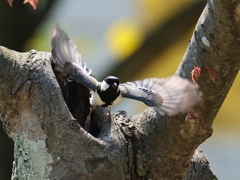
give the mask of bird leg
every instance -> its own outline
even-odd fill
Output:
[[[87,131],[89,131],[90,127],[91,115],[93,111],[93,109],[94,111],[96,107],[94,107],[90,106],[90,110],[88,115],[85,121],[84,129]]]

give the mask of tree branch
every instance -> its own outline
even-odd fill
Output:
[[[212,134],[212,123],[224,100],[238,72],[240,66],[239,55],[239,22],[235,19],[239,17],[236,10],[240,1],[235,1],[235,3],[222,1],[209,1],[202,14],[197,24],[193,36],[183,59],[176,73],[178,75],[190,79],[190,73],[194,66],[198,66],[204,68],[211,68],[216,70],[217,74],[217,78],[214,84],[206,73],[202,73],[198,81],[203,93],[201,100],[197,106],[193,108],[192,112],[186,115],[171,118],[167,117],[158,117],[153,110],[149,109],[144,112],[140,118],[138,115],[131,118],[138,133],[136,150],[140,150],[147,162],[148,172],[147,176],[153,178],[157,175],[163,179],[170,179],[171,176],[177,179],[181,179],[187,176],[186,172],[189,167],[190,161],[194,153],[196,148]],[[202,119],[204,122],[202,129],[201,127]]]
[[[60,178],[73,179],[77,176],[83,179],[104,179],[108,176],[110,180],[115,178],[112,176],[124,177],[124,166],[119,166],[120,163],[126,162],[123,136],[109,135],[101,139],[94,138],[79,126],[78,129],[73,129],[68,125],[74,121],[63,99],[59,86],[53,73],[50,62],[50,54],[33,51],[26,53],[20,53],[1,47],[0,52],[0,60],[2,65],[0,68],[0,81],[1,97],[0,101],[1,105],[0,109],[2,122],[7,133],[14,141],[14,154],[15,164],[13,173],[13,177],[17,177],[22,180],[27,177],[31,179],[51,179]],[[111,128],[112,131],[118,132],[117,128]]]
[[[209,163],[206,157],[202,152],[200,149],[196,149],[195,153],[194,154],[192,159],[191,160],[190,166],[188,170],[190,171],[188,172],[187,173],[187,177],[184,178],[187,180],[193,180],[197,179],[206,180],[217,180],[217,178],[215,174],[210,170]]]
[[[149,108],[142,113],[129,118],[122,112],[112,116],[111,123],[106,116],[106,111],[103,107],[96,110],[93,118],[101,131],[93,137],[77,124],[65,103],[58,84],[52,70],[50,61],[51,57],[49,53],[37,52],[33,50],[28,53],[19,53],[0,47],[0,90],[0,104],[1,120],[7,133],[14,140],[15,146],[14,155],[15,159],[13,177],[23,178],[27,176],[32,179],[114,179],[201,179],[201,177],[209,177],[213,179],[218,179],[211,171],[205,158],[196,148],[212,134],[212,123],[234,80],[240,67],[239,56],[239,17],[238,6],[240,0],[228,2],[211,0],[208,3],[199,20],[188,48],[176,74],[190,79],[190,73],[194,65],[202,67],[216,69],[217,77],[215,84],[211,81],[207,74],[202,73],[198,81],[203,93],[201,100],[197,106],[188,114],[181,114],[175,117],[160,117],[153,108]],[[77,128],[73,129],[69,124],[75,124]]]
[[[146,38],[142,45],[131,55],[124,60],[121,61],[121,63],[109,71],[106,71],[102,78],[106,77],[110,74],[120,78],[123,83],[127,81],[133,76],[133,72],[137,72],[142,70],[146,66],[152,62],[161,53],[170,46],[174,42],[180,37],[188,31],[189,31],[189,27],[193,26],[195,24],[205,5],[205,0],[199,0],[191,3],[188,7],[183,9],[172,17],[167,20],[163,23],[160,23]],[[121,70],[124,69],[124,72]]]

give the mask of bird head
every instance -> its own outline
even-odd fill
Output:
[[[117,91],[119,84],[119,79],[117,77],[113,76],[110,76],[106,77],[103,81],[101,85],[101,90],[104,91],[105,91],[109,88],[116,89]]]

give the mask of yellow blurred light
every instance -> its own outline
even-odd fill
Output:
[[[112,54],[118,59],[124,59],[126,58],[134,52],[141,44],[143,40],[143,34],[136,24],[133,23],[128,21],[118,21],[110,26],[110,27],[106,34],[106,42],[107,46]]]
[[[150,32],[157,26],[161,23],[166,21],[170,18],[172,17],[180,11],[195,2],[194,0],[192,1],[188,0],[184,1],[168,0],[137,0],[138,7],[137,11],[138,11],[136,18],[140,23],[146,32]]]

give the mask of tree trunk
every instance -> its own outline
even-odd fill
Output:
[[[187,114],[183,114],[173,117],[161,117],[151,108],[146,109],[143,113],[128,118],[123,111],[111,116],[113,121],[109,122],[104,108],[98,108],[93,115],[100,131],[93,136],[87,132],[75,121],[68,108],[61,93],[60,87],[52,70],[51,63],[51,57],[49,53],[32,51],[25,53],[19,53],[0,46],[0,59],[1,63],[0,70],[0,105],[1,120],[6,132],[14,141],[14,158],[12,179],[62,179],[66,180],[89,179],[119,180],[126,179],[199,179],[208,180],[217,178],[210,169],[207,159],[197,147],[212,134],[212,123],[228,92],[239,70],[240,64],[239,38],[240,0],[230,1],[218,0],[210,0],[207,4],[199,20],[188,48],[176,74],[190,79],[190,73],[194,65],[203,68],[210,68],[216,70],[216,82],[212,81],[207,73],[202,72],[198,81],[203,94],[198,104]]]

